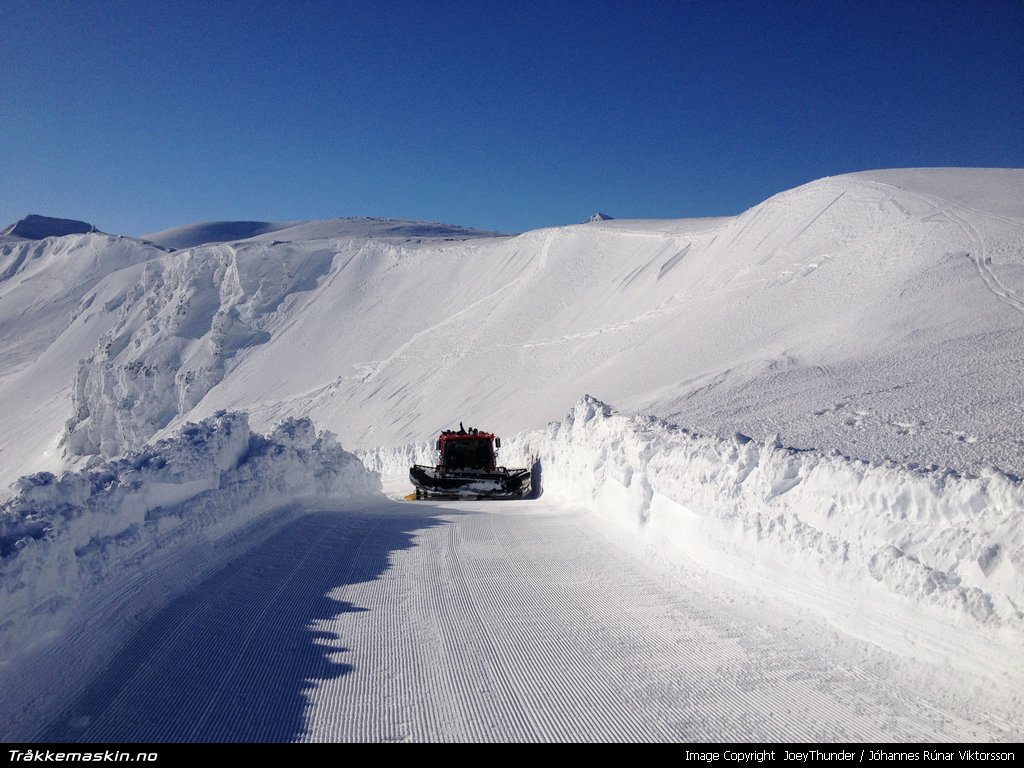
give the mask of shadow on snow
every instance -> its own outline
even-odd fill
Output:
[[[389,568],[391,552],[412,547],[416,532],[442,523],[432,515],[446,510],[419,505],[394,504],[372,511],[312,513],[295,520],[146,621],[98,678],[37,739],[43,741],[177,742],[182,741],[291,741],[306,734],[307,693],[319,682],[345,676],[353,667],[344,662],[344,639],[321,627],[343,613],[368,610],[343,600],[344,586],[374,580]]]

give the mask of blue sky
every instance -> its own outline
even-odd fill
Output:
[[[826,175],[873,168],[917,166],[1024,166],[1024,7],[1022,0],[763,2],[385,2],[120,2],[0,0],[0,227],[30,212],[84,219],[106,231],[136,235],[190,222],[218,219],[303,219],[366,215],[428,219],[512,232],[577,221],[598,209],[618,217],[678,217],[736,213],[777,192]]]

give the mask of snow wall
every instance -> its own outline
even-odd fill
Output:
[[[338,444],[330,433],[317,434],[309,419],[288,419],[266,435],[252,434],[245,414],[221,411],[209,419],[183,427],[176,435],[113,460],[94,459],[86,470],[56,477],[46,472],[19,479],[15,496],[0,506],[0,660],[5,660],[85,615],[112,590],[128,596],[132,579],[162,568],[174,572],[161,589],[173,592],[175,582],[190,583],[205,575],[220,562],[209,547],[254,524],[271,525],[274,511],[298,503],[354,501],[380,495],[380,480]],[[153,595],[140,600],[141,610],[152,609]]]
[[[971,477],[936,468],[865,462],[840,455],[784,447],[778,440],[761,443],[739,433],[729,439],[699,434],[650,417],[618,415],[607,405],[587,395],[562,421],[503,440],[502,464],[529,467],[535,457],[541,462],[544,499],[592,510],[610,525],[631,532],[678,562],[690,562],[816,609],[848,630],[878,643],[880,623],[897,641],[925,631],[936,635],[954,627],[1011,641],[1024,627],[1024,489],[1020,480],[994,470]],[[361,458],[397,489],[411,462],[434,463],[432,445],[425,444],[362,453]]]

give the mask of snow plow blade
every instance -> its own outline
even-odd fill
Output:
[[[410,470],[410,479],[415,488],[415,499],[430,498],[510,499],[521,498],[530,491],[530,471],[526,469],[511,469],[499,468],[491,470],[448,470],[426,465],[414,465]]]

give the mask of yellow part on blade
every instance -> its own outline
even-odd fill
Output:
[[[403,500],[416,500],[416,493],[414,492],[403,497]]]

